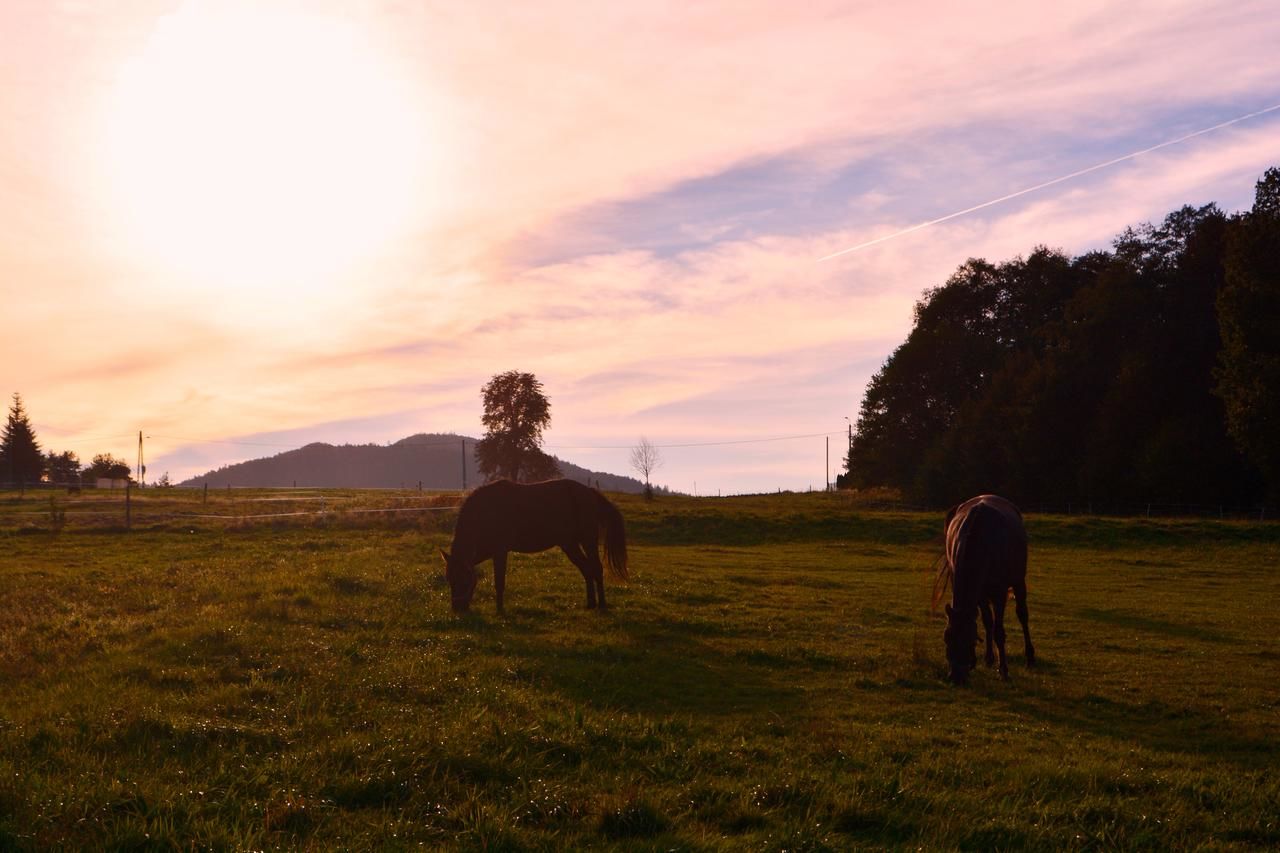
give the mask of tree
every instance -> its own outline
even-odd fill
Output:
[[[652,500],[653,493],[650,479],[651,473],[661,466],[663,462],[659,448],[651,443],[647,438],[642,436],[636,446],[632,448],[630,457],[631,467],[643,477],[645,484],[645,500]]]
[[[93,480],[101,478],[106,479],[124,479],[129,477],[131,470],[128,464],[108,453],[95,455],[90,466],[85,471],[86,478]]]
[[[19,394],[15,392],[6,424],[0,439],[0,476],[14,483],[35,483],[39,481],[44,470],[45,461]]]
[[[45,468],[47,477],[50,483],[59,484],[70,484],[79,480],[80,464],[77,454],[71,451],[65,451],[61,453],[50,451],[45,456]]]
[[[1280,332],[1280,217],[1280,168],[1270,168],[1257,184],[1255,205],[1229,233],[1225,280],[1217,299],[1218,319],[1222,342],[1215,390],[1225,406],[1227,427],[1237,446],[1263,473],[1273,497],[1280,494]]]
[[[1200,503],[1248,502],[1258,497],[1269,459],[1272,489],[1280,482],[1280,310],[1280,170],[1272,170],[1261,184],[1253,213],[1231,220],[1214,205],[1180,207],[1161,222],[1127,229],[1115,240],[1114,252],[1093,252],[1074,259],[1046,248],[998,265],[972,259],[917,304],[914,328],[867,386],[848,460],[850,486],[895,486],[916,501],[945,506],[981,492],[996,492],[1023,503],[1141,502]],[[1238,450],[1227,435],[1228,413],[1234,404]]]
[[[530,482],[559,476],[557,462],[541,450],[542,434],[550,422],[550,404],[534,374],[509,371],[495,376],[481,389],[484,412],[482,419],[487,434],[476,443],[476,454],[480,471],[489,479],[505,477],[514,481]]]

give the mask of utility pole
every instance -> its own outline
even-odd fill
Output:
[[[848,416],[844,416],[848,426],[848,444],[846,462],[846,481],[847,487],[852,488],[852,484],[849,478],[852,467],[852,421]]]
[[[143,448],[143,433],[139,430],[138,437],[137,460],[137,468],[140,486],[145,486],[145,472]]]
[[[464,437],[461,441],[461,471],[462,489],[465,493],[467,487],[466,482],[466,440]]]
[[[830,437],[826,435],[825,440],[826,452],[825,491],[831,491],[830,470],[829,458],[830,452]]]

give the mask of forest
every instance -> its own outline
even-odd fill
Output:
[[[1272,168],[1258,181],[1253,209],[1228,216],[1214,204],[1181,207],[1158,223],[1126,228],[1110,249],[1071,257],[1045,246],[1001,264],[970,258],[943,285],[926,292],[916,306],[913,329],[867,385],[840,485],[858,488],[888,486],[919,502],[942,506],[981,492],[997,492],[1025,505],[1181,503],[1244,506],[1280,498],[1280,169]]]

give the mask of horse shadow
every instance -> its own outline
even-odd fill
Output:
[[[765,713],[795,707],[803,695],[774,669],[753,663],[749,658],[723,651],[706,642],[703,630],[681,631],[677,626],[616,616],[609,610],[597,617],[608,623],[600,638],[590,643],[567,645],[548,639],[539,623],[540,613],[526,614],[513,608],[499,623],[474,624],[481,633],[497,629],[504,632],[504,652],[519,659],[522,678],[556,692],[575,703],[600,710],[645,713],[715,715]]]
[[[1210,757],[1230,763],[1242,769],[1256,770],[1274,767],[1280,758],[1280,742],[1247,733],[1228,719],[1204,709],[1176,705],[1157,699],[1130,701],[1093,693],[1065,694],[1057,677],[1068,669],[1043,659],[1036,659],[1037,679],[1023,677],[1015,682],[993,683],[981,689],[987,699],[999,702],[1021,717],[1038,720],[1058,730],[1073,730],[1098,738],[1134,744],[1153,752]],[[1048,683],[1038,683],[1044,676],[1053,676]]]

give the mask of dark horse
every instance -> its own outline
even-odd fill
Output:
[[[1023,630],[1027,665],[1034,665],[1034,648],[1029,634],[1026,585],[1027,541],[1021,513],[1010,501],[994,495],[982,495],[963,502],[948,512],[945,524],[945,549],[936,589],[939,596],[949,581],[952,587],[952,600],[945,608],[948,624],[944,634],[951,682],[965,684],[970,670],[976,665],[976,611],[980,611],[986,633],[986,662],[989,667],[995,662],[992,646],[993,638],[998,655],[1000,677],[1008,679],[1003,618],[1009,590],[1013,590],[1017,615]]]
[[[502,612],[508,552],[533,553],[559,546],[585,578],[587,608],[606,608],[602,563],[598,551],[600,535],[603,530],[606,561],[616,578],[628,579],[624,522],[618,509],[597,490],[570,480],[558,479],[532,484],[520,484],[502,479],[477,488],[461,505],[450,553],[443,552],[454,612],[468,611],[477,582],[476,565],[492,558],[497,610]]]

